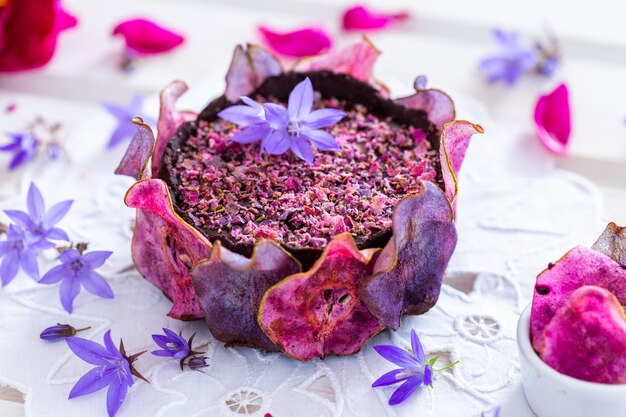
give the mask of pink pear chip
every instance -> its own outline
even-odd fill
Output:
[[[167,145],[180,125],[185,122],[193,120],[197,117],[196,113],[188,111],[178,111],[176,108],[176,102],[188,89],[187,85],[181,81],[174,81],[162,90],[160,94],[160,112],[157,124],[157,137],[152,156],[152,177],[156,177],[164,151]]]
[[[622,303],[626,302],[626,270],[611,258],[595,250],[583,247],[576,247],[568,252],[554,264],[537,276],[531,311],[531,339],[534,349],[541,353],[543,349],[544,331],[558,310],[577,288],[587,285],[592,285],[607,289]]]
[[[135,264],[142,275],[165,293],[174,303],[168,315],[174,318],[185,320],[199,319],[203,317],[192,283],[190,271],[193,265],[209,256],[211,245],[206,238],[180,218],[174,211],[167,185],[160,179],[151,179],[137,182],[129,189],[124,202],[130,207],[138,209],[135,230],[132,243],[132,255]]]
[[[449,123],[444,126],[441,138],[439,154],[440,156],[442,173],[444,182],[445,194],[450,202],[455,202],[458,189],[457,176],[463,161],[472,136],[477,133],[484,133],[482,126],[465,121],[460,120]]]
[[[571,295],[557,311],[550,323],[546,326],[544,334],[544,346],[541,357],[544,362],[561,373],[586,381],[609,384],[626,384],[626,316],[618,299],[608,290],[593,286],[584,286],[575,291]]]
[[[442,132],[445,124],[455,120],[455,107],[451,97],[442,91],[437,89],[428,89],[416,88],[416,93],[406,97],[395,99],[396,102],[403,105],[408,108],[425,111],[428,115],[429,120],[437,126],[440,132]]]
[[[128,147],[123,158],[114,174],[131,176],[137,180],[151,178],[151,172],[148,163],[153,151],[155,143],[155,139],[150,127],[143,122],[140,118],[136,117],[131,120],[137,127],[137,132]]]
[[[623,267],[626,267],[626,227],[620,227],[611,221],[607,226],[602,234],[591,248],[604,254],[614,260]]]
[[[228,101],[233,102],[237,102],[242,96],[246,96],[253,92],[267,77],[278,75],[282,73],[282,66],[280,62],[272,53],[257,45],[249,44],[245,50],[240,44],[235,48],[229,69],[226,76],[226,85],[225,96]]]
[[[318,260],[309,271],[289,276],[268,290],[261,303],[258,320],[261,327],[274,344],[288,355],[299,360],[306,361],[318,356],[323,357],[329,354],[340,355],[349,355],[357,352],[367,340],[383,329],[374,316],[372,316],[360,299],[358,290],[361,283],[371,272],[372,266],[371,257],[375,255],[373,251],[359,252],[351,235],[342,234],[334,237]]]
[[[430,182],[421,182],[421,193],[403,198],[395,208],[393,215],[393,236],[376,261],[372,275],[364,280],[360,290],[360,297],[369,310],[383,325],[395,329],[399,328],[401,317],[406,314],[416,315],[425,313],[437,302],[445,270],[456,245],[457,237],[454,221],[454,214],[450,204],[439,187]]]
[[[327,54],[303,59],[297,62],[293,69],[299,72],[326,70],[350,75],[361,81],[373,83],[372,75],[375,62],[381,53],[366,36],[361,41],[351,44],[338,51],[332,51]]]
[[[251,260],[222,247],[219,241],[214,245],[209,258],[195,266],[192,271],[193,283],[208,326],[214,337],[228,345],[240,345],[259,348],[271,351],[278,350],[261,329],[257,321],[258,312],[262,297],[269,288],[288,276],[300,272],[300,264],[277,244],[271,241],[261,241],[255,245]]]

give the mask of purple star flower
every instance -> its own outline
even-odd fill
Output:
[[[9,170],[13,170],[32,159],[35,155],[39,142],[32,134],[28,133],[6,133],[12,140],[11,142],[0,147],[0,152],[9,152],[14,154],[9,164]]]
[[[56,246],[48,239],[70,241],[67,233],[60,228],[54,227],[67,213],[73,204],[72,200],[63,201],[56,204],[46,211],[43,197],[39,189],[31,182],[27,196],[27,203],[28,213],[17,210],[5,210],[6,215],[28,234],[35,241],[39,242],[41,248],[46,249]]]
[[[334,137],[329,133],[321,129],[336,124],[346,115],[342,111],[330,108],[319,109],[312,111],[314,100],[314,91],[309,77],[295,86],[289,97],[287,108],[277,104],[271,103],[263,104],[263,113],[259,109],[259,105],[246,97],[242,99],[248,106],[231,106],[232,110],[226,109],[217,115],[237,125],[247,127],[240,133],[233,136],[233,140],[242,143],[250,143],[261,140],[261,151],[265,150],[268,154],[279,155],[290,149],[299,158],[310,164],[314,162],[312,144],[322,151],[336,151],[341,150]]]
[[[492,83],[501,80],[509,85],[513,85],[521,76],[530,71],[536,66],[537,60],[537,54],[535,50],[531,48],[527,48],[522,45],[521,38],[517,32],[507,31],[496,29],[493,33],[494,37],[501,47],[501,53],[497,55],[483,59],[480,64],[480,68],[486,75],[489,82]]]
[[[130,119],[136,116],[140,116],[146,124],[156,124],[153,118],[144,115],[142,111],[142,104],[143,100],[141,95],[137,93],[132,98],[130,103],[127,108],[121,106],[113,103],[107,102],[102,103],[103,107],[112,115],[116,118],[118,123],[117,127],[112,134],[107,145],[107,148],[113,148],[123,140],[132,138],[135,134],[137,129]]]
[[[86,362],[97,366],[80,378],[69,393],[69,399],[71,399],[98,391],[108,386],[107,399],[107,409],[109,417],[113,417],[117,412],[125,399],[129,388],[134,383],[133,375],[145,380],[133,367],[133,363],[143,352],[127,357],[122,340],[119,349],[113,344],[109,329],[104,336],[104,347],[90,340],[77,337],[70,337],[65,340],[73,353]]]
[[[405,400],[421,385],[430,385],[432,382],[432,375],[433,371],[430,365],[426,363],[424,351],[416,333],[413,329],[411,332],[411,341],[412,353],[391,345],[378,345],[373,347],[383,358],[401,367],[384,374],[371,385],[374,387],[385,386],[403,382],[392,395],[389,400],[390,405],[399,404]]]
[[[70,248],[63,251],[59,258],[62,264],[54,267],[43,276],[38,283],[47,284],[52,284],[62,281],[60,289],[60,299],[63,306],[67,312],[72,313],[73,309],[73,302],[80,290],[81,285],[88,291],[95,295],[109,299],[114,297],[112,290],[109,285],[103,277],[94,270],[102,266],[112,253],[107,251],[94,251],[82,254],[78,250]]]
[[[23,230],[15,225],[11,224],[8,228],[6,240],[0,242],[0,257],[3,257],[0,267],[0,280],[3,287],[14,279],[20,266],[32,279],[39,280],[39,270],[36,257],[36,253],[41,249],[41,243],[32,242]]]
[[[166,328],[161,328],[166,335],[160,335],[156,334],[152,335],[154,342],[163,350],[155,350],[151,352],[154,356],[168,357],[180,359],[187,357],[190,351],[190,344],[183,337]]]

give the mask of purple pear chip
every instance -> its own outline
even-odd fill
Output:
[[[318,356],[323,357],[329,354],[340,355],[349,355],[357,352],[367,340],[383,329],[376,318],[369,312],[359,297],[359,287],[363,281],[371,272],[372,265],[371,260],[377,251],[372,250],[358,251],[351,234],[341,234],[332,239],[320,258],[309,271],[288,277],[268,290],[260,306],[258,321],[265,333],[281,350],[289,356],[304,362]]]
[[[300,263],[278,245],[270,241],[261,241],[255,247],[251,260],[222,247],[219,240],[214,246],[208,259],[195,266],[192,271],[193,283],[208,326],[212,334],[227,345],[240,345],[259,348],[271,351],[279,350],[268,338],[258,325],[257,320],[260,302],[267,289],[281,281],[285,277],[300,272]]]
[[[583,286],[572,293],[558,310],[545,329],[542,357],[543,361],[559,372],[582,380],[608,384],[626,384],[626,316],[618,299],[608,290],[594,286]]]

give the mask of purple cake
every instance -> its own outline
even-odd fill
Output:
[[[117,172],[134,176],[139,180],[128,192],[125,203],[138,210],[132,255],[140,272],[175,302],[169,315],[185,320],[204,318],[214,336],[228,345],[244,345],[273,351],[280,350],[301,361],[328,354],[347,355],[357,352],[368,339],[386,327],[397,329],[404,314],[422,314],[436,304],[445,269],[456,244],[453,204],[457,188],[456,177],[471,136],[483,129],[466,121],[454,121],[454,107],[447,94],[416,84],[416,94],[391,101],[385,88],[370,76],[378,52],[367,39],[335,53],[302,61],[287,72],[273,55],[258,46],[237,47],[227,77],[226,94],[210,103],[199,115],[175,111],[175,100],[187,87],[177,82],[164,90],[156,143],[149,128],[137,119],[139,130]],[[248,122],[236,123],[223,115],[238,109],[248,114],[239,97],[253,109],[265,107],[269,123],[272,109],[289,107],[291,113],[294,92],[308,82],[314,113],[341,115],[319,128],[318,136],[334,139],[332,147],[315,141],[307,159],[295,145],[301,133],[291,131],[282,139],[291,141],[291,151],[273,152],[280,143],[270,141],[277,128],[271,124],[252,126],[266,133],[261,142],[249,140]]]

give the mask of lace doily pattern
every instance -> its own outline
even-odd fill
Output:
[[[202,322],[183,323],[165,316],[172,304],[133,269],[130,251],[134,212],[123,205],[123,195],[132,181],[111,175],[120,155],[108,154],[87,163],[32,169],[10,182],[17,192],[2,192],[1,208],[20,208],[31,179],[53,200],[71,197],[77,201],[64,224],[73,240],[88,240],[92,249],[114,250],[114,255],[101,271],[111,284],[116,297],[112,301],[81,293],[75,303],[75,313],[69,317],[59,304],[57,286],[40,286],[22,274],[0,292],[0,350],[0,384],[11,386],[25,393],[26,416],[56,415],[61,409],[66,417],[90,415],[105,405],[105,391],[68,401],[67,396],[73,384],[89,367],[72,355],[64,343],[47,343],[38,339],[39,331],[52,324],[68,322],[78,327],[92,327],[81,335],[99,342],[108,328],[116,340],[123,336],[128,351],[154,349],[150,336],[166,326],[187,336],[196,331],[196,346],[206,346],[209,366],[203,371],[181,371],[177,363],[145,354],[136,365],[153,383],[136,382],[118,416],[197,416],[246,417],[270,415],[277,417],[356,417],[373,416],[476,417],[499,406],[507,417],[532,417],[522,394],[514,328],[521,310],[530,300],[535,275],[574,244],[591,244],[602,229],[600,222],[601,206],[597,190],[583,178],[555,169],[543,151],[517,131],[492,129],[485,123],[487,134],[473,142],[462,171],[457,224],[460,240],[448,271],[439,303],[424,316],[405,318],[398,332],[383,331],[353,357],[334,357],[302,363],[279,354],[236,348],[228,349],[213,339]],[[386,405],[394,388],[371,389],[372,382],[392,366],[373,351],[373,344],[391,343],[408,348],[410,328],[416,329],[429,357],[440,356],[440,363],[461,361],[457,366],[436,376],[433,388],[423,388],[399,406]]]

